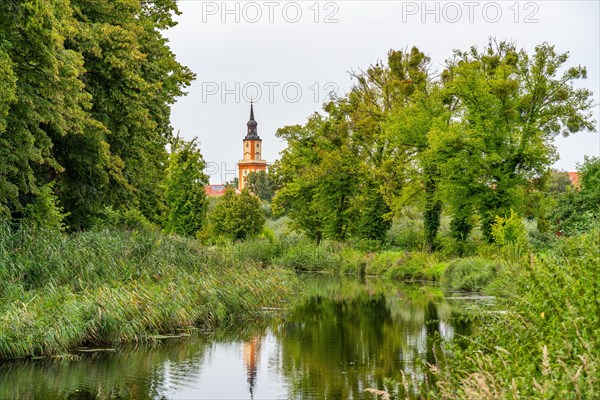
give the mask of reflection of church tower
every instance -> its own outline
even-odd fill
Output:
[[[247,373],[247,379],[249,386],[250,399],[253,399],[254,392],[254,388],[256,384],[257,369],[260,357],[261,336],[256,335],[248,342],[243,342],[243,358]]]
[[[262,140],[261,140],[257,133],[257,123],[254,118],[253,105],[251,101],[250,118],[247,124],[247,134],[243,141],[243,159],[238,162],[239,176],[238,188],[240,191],[246,186],[247,180],[247,175],[251,172],[266,171],[267,167],[267,162],[260,157],[262,152],[261,145]]]

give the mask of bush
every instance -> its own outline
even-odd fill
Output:
[[[104,229],[121,228],[131,230],[158,230],[159,228],[148,220],[138,209],[122,210],[116,210],[111,207],[106,207],[100,214],[99,216],[93,224],[94,228],[100,230]]]
[[[414,219],[404,219],[394,223],[386,235],[386,242],[389,246],[403,250],[409,251],[422,250],[424,241],[424,236],[422,222]]]
[[[520,216],[511,209],[509,218],[505,218],[498,216],[495,217],[495,222],[492,227],[492,235],[495,242],[501,246],[513,246],[524,247],[526,244],[526,235],[527,235],[525,226]]]
[[[444,274],[444,282],[446,286],[452,290],[475,291],[482,291],[488,285],[489,285],[496,276],[499,268],[497,262],[487,259],[472,257],[470,258],[458,259],[449,263]]]
[[[340,252],[343,248],[342,245],[334,242],[322,242],[320,245],[306,239],[291,247],[287,247],[284,253],[274,261],[275,264],[281,266],[304,272],[309,271],[322,271],[336,273],[340,271],[342,263],[342,257]]]
[[[284,244],[263,239],[253,239],[242,242],[237,242],[231,245],[223,246],[223,251],[230,252],[234,259],[240,262],[252,261],[264,265],[271,265],[276,262],[277,258],[284,252]]]
[[[372,275],[382,275],[390,279],[403,280],[425,280],[436,281],[440,279],[445,268],[445,264],[440,262],[435,255],[424,252],[417,252],[413,253],[392,251],[385,251],[378,254],[371,255],[367,260],[366,273]]]
[[[260,202],[258,198],[250,193],[247,189],[244,189],[240,195],[236,195],[232,188],[227,188],[224,195],[220,199],[214,210],[209,217],[210,222],[208,231],[210,236],[217,237],[222,236],[234,240],[242,240],[255,237],[259,235],[263,229],[266,219],[262,211]]]
[[[437,377],[437,387],[441,389],[440,398],[492,398],[579,399],[594,399],[600,396],[600,318],[598,296],[600,289],[598,270],[600,263],[600,230],[597,225],[591,232],[576,237],[558,240],[556,249],[544,254],[514,263],[506,263],[493,286],[501,313],[485,313],[465,351],[456,347],[453,356],[446,359]]]

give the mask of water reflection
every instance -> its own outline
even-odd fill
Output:
[[[59,361],[47,360],[6,363],[0,366],[0,399],[271,399],[275,398],[322,399],[374,399],[373,395],[363,392],[370,387],[395,391],[403,373],[412,381],[434,383],[425,363],[434,364],[441,349],[439,341],[453,338],[456,333],[468,335],[471,329],[468,323],[454,318],[461,309],[444,300],[442,292],[436,287],[393,284],[376,281],[359,282],[354,280],[319,277],[307,277],[305,292],[285,314],[209,334],[200,334],[184,339],[171,339],[160,345],[121,348],[118,352],[89,354],[76,361]]]

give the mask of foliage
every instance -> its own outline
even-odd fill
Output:
[[[600,218],[600,157],[586,157],[583,163],[578,166],[580,177],[580,184],[578,189],[574,189],[568,190],[561,196],[557,200],[550,217],[556,230],[567,235],[571,235],[584,232],[590,229]]]
[[[444,272],[444,283],[450,290],[469,291],[483,291],[493,280],[497,276],[499,269],[499,263],[492,260],[474,257],[468,257],[454,260],[448,263],[446,270]]]
[[[73,230],[91,227],[106,207],[138,209],[152,222],[160,223],[165,209],[162,187],[167,157],[165,146],[171,135],[170,106],[195,76],[177,62],[161,32],[175,25],[172,15],[178,13],[175,0],[146,1],[128,0],[119,1],[101,0],[92,2],[77,0],[28,0],[2,2],[0,8],[0,160],[0,214],[14,222],[34,217],[36,225],[45,220],[36,217],[44,213],[65,215],[64,222]],[[56,218],[47,220],[50,226],[56,226]]]
[[[413,216],[405,215],[401,218],[398,218],[392,225],[387,234],[386,243],[392,247],[407,251],[418,251],[423,249],[423,241],[424,243],[422,221],[421,221]]]
[[[240,195],[236,195],[234,189],[228,187],[224,194],[219,200],[214,210],[209,217],[210,222],[209,233],[215,238],[221,236],[233,240],[243,240],[249,238],[255,237],[262,232],[265,221],[265,217],[262,212],[260,202],[258,198],[250,193],[248,189],[244,188]]]
[[[455,349],[453,356],[446,359],[438,373],[439,398],[513,398],[516,392],[522,398],[597,398],[600,390],[600,357],[597,350],[600,345],[600,324],[597,299],[600,288],[600,282],[597,278],[597,267],[600,262],[600,230],[597,224],[590,232],[573,238],[560,238],[554,251],[504,266],[493,286],[500,307],[506,313],[484,314],[466,350]]]
[[[272,200],[274,193],[275,189],[275,185],[270,176],[267,172],[263,171],[256,172],[250,172],[247,177],[247,186],[250,191],[263,201],[268,202]]]
[[[165,184],[165,196],[168,207],[168,213],[165,225],[165,232],[190,236],[194,236],[205,224],[208,202],[204,187],[208,184],[208,178],[204,173],[205,163],[194,139],[188,142],[176,137],[172,144]]]
[[[295,270],[301,272],[322,272],[337,273],[340,269],[342,261],[341,255],[339,252],[342,246],[339,244],[327,241],[317,244],[311,241],[302,241],[285,250],[274,262],[277,265]]]
[[[496,221],[491,228],[494,241],[501,246],[524,246],[526,243],[526,230],[521,217],[517,215],[511,208],[510,213],[510,217],[505,218],[496,215]]]
[[[446,101],[455,103],[452,121],[446,130],[438,130],[432,141],[439,167],[443,172],[446,197],[456,211],[462,212],[455,227],[466,233],[468,225],[463,224],[465,214],[462,209],[467,208],[476,211],[480,215],[481,230],[485,238],[491,242],[493,238],[491,230],[495,216],[507,214],[511,208],[522,214],[527,200],[527,194],[540,190],[534,186],[556,158],[556,150],[551,141],[558,134],[566,135],[583,130],[595,131],[592,115],[592,92],[574,87],[575,80],[587,78],[586,67],[564,67],[569,55],[556,53],[554,47],[545,43],[536,47],[532,56],[517,48],[513,43],[491,43],[482,51],[475,48],[465,52],[456,51],[442,75]]]
[[[445,268],[445,263],[440,263],[436,256],[423,252],[412,253],[393,251],[384,251],[375,254],[368,258],[366,262],[365,273],[371,275],[381,275],[389,279],[400,280],[418,280],[439,281]]]
[[[113,230],[79,233],[68,236],[52,231],[13,230],[2,224],[0,231],[0,358],[8,358],[65,353],[76,346],[114,342],[151,340],[151,335],[170,332],[196,325],[212,326],[234,319],[254,316],[258,308],[265,306],[278,306],[280,300],[288,297],[297,280],[288,271],[276,269],[265,270],[233,258],[227,251],[202,247],[196,241],[174,236],[164,236],[157,232]]]

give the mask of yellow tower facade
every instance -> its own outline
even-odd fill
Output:
[[[254,118],[253,104],[251,102],[250,119],[247,124],[247,134],[243,140],[243,159],[238,162],[238,189],[241,191],[246,187],[248,174],[252,172],[267,171],[267,161],[262,159],[262,141],[257,133],[257,123]]]

